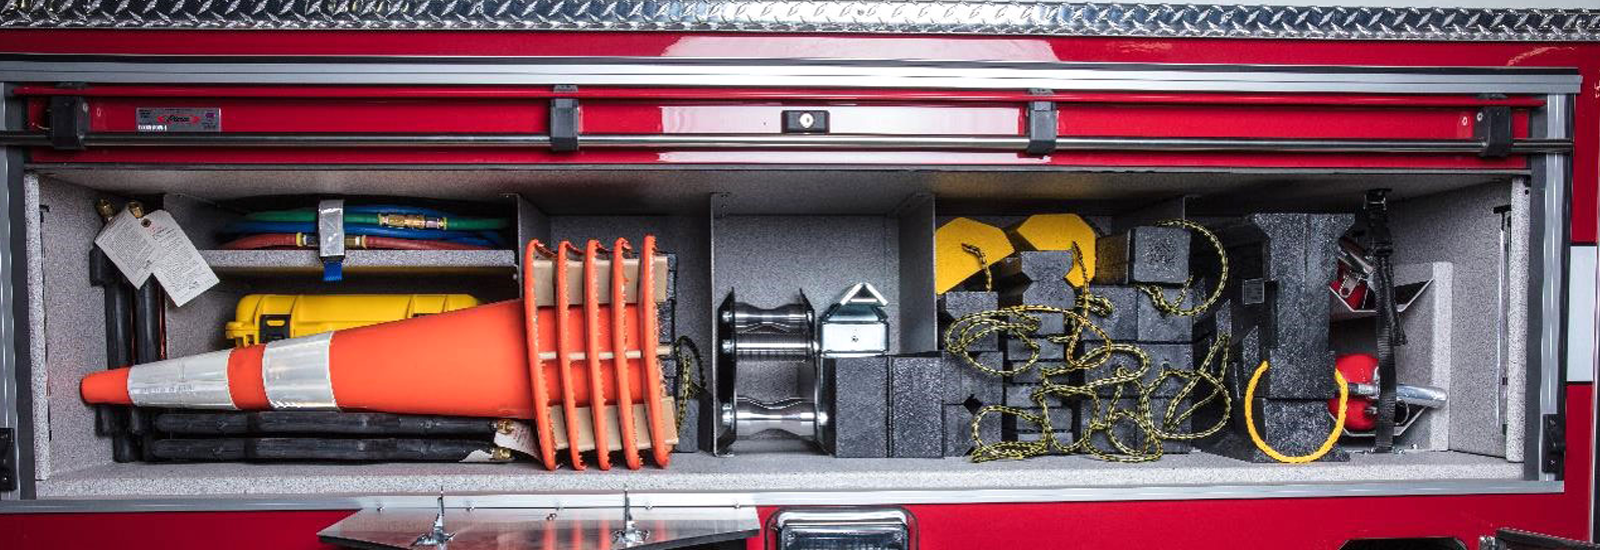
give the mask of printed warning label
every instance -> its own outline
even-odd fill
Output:
[[[140,132],[221,132],[220,108],[136,108],[136,129]]]

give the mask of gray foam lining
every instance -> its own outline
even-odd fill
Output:
[[[37,475],[41,478],[111,463],[110,441],[94,435],[94,410],[79,400],[78,382],[85,374],[106,369],[104,292],[90,284],[88,260],[93,241],[103,224],[93,206],[98,193],[78,186],[44,180],[39,182],[38,197],[39,226],[37,255],[41,262],[43,315],[33,317],[34,342],[43,342],[43,362],[34,364],[35,394],[49,397],[35,400],[36,433],[36,452],[40,462]]]
[[[1530,197],[1526,185],[1515,185],[1511,191],[1511,209],[1510,270],[1508,274],[1508,333],[1512,335],[1508,348],[1506,402],[1506,437],[1505,458],[1517,463],[1525,459],[1526,397],[1528,390],[1528,353],[1530,342],[1529,312],[1533,306],[1529,301],[1530,283],[1528,266],[1531,259],[1532,226]],[[1548,365],[1547,368],[1560,369],[1560,365]],[[1559,318],[1547,322],[1561,323]]]
[[[34,213],[24,219],[28,282],[27,295],[30,325],[27,329],[34,336],[29,339],[29,364],[33,366],[28,390],[34,396],[47,396],[48,372],[46,360],[46,340],[42,334],[44,314],[45,292],[42,251],[42,217],[39,178],[31,173],[24,173],[23,185],[24,212]],[[53,463],[49,452],[48,437],[43,436],[49,433],[49,398],[37,398],[32,400],[31,430],[37,435],[33,438],[35,463],[35,479],[44,479],[48,477]]]
[[[1453,264],[1442,262],[1425,264],[1406,264],[1395,266],[1395,282],[1401,285],[1432,279],[1429,288],[1401,314],[1401,324],[1408,338],[1407,344],[1396,349],[1397,375],[1401,383],[1425,385],[1445,389],[1452,397],[1458,389],[1451,376],[1457,366],[1453,362],[1452,346],[1456,344],[1452,334],[1453,322],[1454,273]],[[1458,407],[1448,405],[1428,412],[1418,419],[1397,442],[1398,446],[1430,450],[1448,450],[1452,410]]]
[[[1395,263],[1450,262],[1456,267],[1452,272],[1451,388],[1449,445],[1451,449],[1493,456],[1507,456],[1507,449],[1521,449],[1519,406],[1505,406],[1500,395],[1501,373],[1495,362],[1498,334],[1497,267],[1503,259],[1499,246],[1500,217],[1492,209],[1513,202],[1509,184],[1487,184],[1414,200],[1402,201],[1393,205],[1392,225],[1396,238]],[[1513,314],[1509,333],[1513,351],[1506,367],[1509,380],[1521,380],[1526,364],[1515,351],[1526,342],[1525,320],[1519,330]],[[1527,278],[1526,253],[1512,254],[1508,280],[1516,281]],[[1526,310],[1526,293],[1511,292],[1511,311]],[[1504,411],[1507,427],[1516,426],[1520,429],[1502,433],[1500,411]],[[1522,225],[1518,234],[1527,235],[1527,225]]]

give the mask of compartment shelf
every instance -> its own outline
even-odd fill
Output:
[[[577,472],[566,468],[550,473],[528,462],[509,464],[373,464],[360,466],[315,464],[109,464],[57,475],[39,485],[40,496],[58,498],[113,498],[128,495],[190,497],[236,496],[426,494],[443,489],[448,493],[549,493],[631,491],[704,491],[711,488],[736,488],[743,492],[1018,489],[1070,491],[1185,486],[1223,486],[1277,484],[1401,483],[1516,479],[1523,466],[1496,458],[1456,452],[1415,452],[1390,455],[1354,454],[1350,462],[1297,465],[1252,464],[1203,453],[1168,456],[1157,462],[1128,464],[1105,462],[1082,456],[1050,456],[1023,461],[975,464],[963,458],[927,459],[838,459],[818,454],[745,452],[734,458],[719,458],[703,453],[674,455],[671,469],[634,472],[623,469]]]
[[[457,273],[490,274],[514,273],[517,267],[516,254],[513,250],[353,250],[347,252],[343,267],[347,273],[390,274],[450,274]],[[321,274],[323,266],[316,252],[311,250],[202,250],[201,254],[217,273],[227,275],[294,274]]]

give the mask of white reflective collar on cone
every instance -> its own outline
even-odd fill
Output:
[[[236,410],[229,388],[228,361],[232,349],[213,352],[137,365],[129,370],[127,385],[128,394],[132,403],[137,406]]]
[[[261,364],[266,396],[273,409],[337,409],[330,373],[330,354],[331,342],[334,332],[324,333],[272,342],[266,345]]]

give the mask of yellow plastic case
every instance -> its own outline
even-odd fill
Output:
[[[312,334],[370,325],[479,306],[478,300],[467,294],[375,294],[353,295],[297,295],[249,294],[240,299],[236,309],[236,320],[226,323],[225,334],[237,347],[241,347]]]

